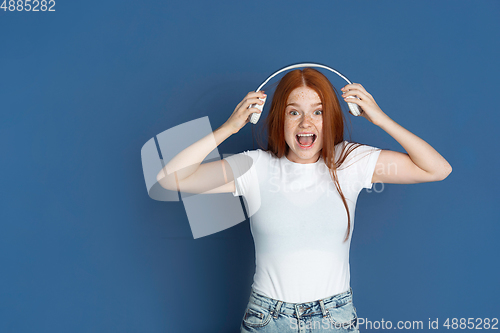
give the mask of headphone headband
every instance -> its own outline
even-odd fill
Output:
[[[349,79],[336,70],[328,66],[322,64],[309,62],[311,63],[299,63],[290,65],[278,70],[270,76],[260,85],[256,91],[259,92],[266,83],[275,76],[284,71],[295,68],[300,67],[317,67],[326,69],[332,71],[338,75],[350,84],[353,84]],[[359,116],[363,112],[357,104],[351,102],[347,102],[351,114],[355,116]],[[252,113],[249,117],[249,121],[254,124],[256,124],[260,117],[260,113]],[[264,101],[264,104],[253,104],[248,107],[250,108],[256,108],[262,111],[264,106],[266,98],[260,100]],[[356,97],[348,96],[351,98],[358,98]]]
[[[328,66],[322,64],[316,63],[296,63],[298,64],[293,64],[280,69],[267,78],[259,87],[256,91],[256,92],[260,91],[265,84],[275,76],[284,71],[295,68],[302,67],[317,67],[327,69],[335,73],[341,77],[349,83],[347,84],[352,84],[352,82],[346,77],[342,74],[336,70]]]

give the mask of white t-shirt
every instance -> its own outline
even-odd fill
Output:
[[[350,285],[349,250],[354,224],[354,211],[359,192],[364,188],[372,188],[371,181],[377,160],[381,150],[371,146],[360,146],[352,151],[337,171],[338,180],[349,207],[351,218],[351,232],[348,240],[344,242],[347,230],[347,212],[322,157],[315,163],[302,164],[289,161],[284,155],[280,160],[270,153],[260,149],[242,152],[225,158],[229,164],[234,175],[236,191],[232,195],[245,197],[250,226],[255,245],[256,269],[252,286],[256,291],[270,298],[293,303],[302,303],[321,299],[347,291]],[[343,145],[351,143],[345,141],[335,146],[337,162]]]

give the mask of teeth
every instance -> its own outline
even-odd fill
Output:
[[[310,133],[308,134],[297,134],[298,138],[300,136],[313,136],[315,135]],[[310,144],[308,145],[303,145],[299,143],[301,142],[298,142],[298,144],[303,147],[308,147],[312,145],[313,144],[315,140]],[[298,141],[298,139],[296,140]]]

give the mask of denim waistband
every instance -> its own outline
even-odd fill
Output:
[[[352,301],[352,289],[350,286],[349,290],[342,293],[318,300],[302,303],[294,303],[273,299],[258,293],[252,287],[252,289],[249,301],[270,311],[276,316],[280,313],[299,316],[297,317],[319,313],[326,315],[327,311],[325,309],[338,307]]]

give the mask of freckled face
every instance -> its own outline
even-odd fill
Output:
[[[320,157],[322,146],[322,132],[323,116],[321,100],[317,93],[313,89],[306,87],[300,87],[293,90],[289,96],[287,101],[287,105],[285,111],[285,120],[284,129],[286,142],[290,148],[287,156],[288,160],[297,163],[315,163]],[[313,133],[314,143],[308,147],[301,146],[296,135],[302,132],[306,132]]]

